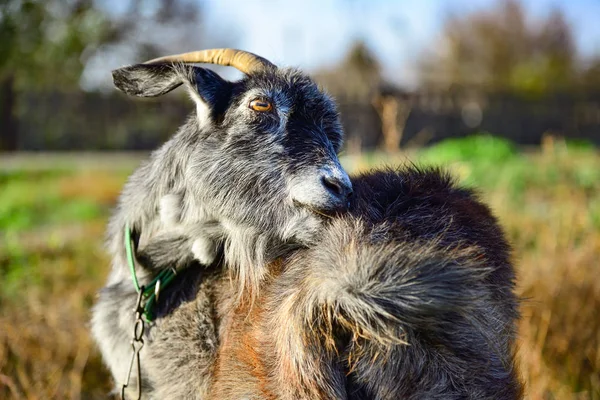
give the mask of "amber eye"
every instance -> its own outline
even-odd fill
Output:
[[[255,111],[264,112],[270,111],[272,108],[272,104],[268,101],[260,99],[254,99],[256,100],[252,100],[249,104],[249,107]]]

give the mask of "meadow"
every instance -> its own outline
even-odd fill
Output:
[[[522,374],[527,383],[527,396],[531,399],[600,399],[600,153],[589,145],[550,140],[535,150],[518,150],[510,143],[487,135],[458,140],[450,140],[424,150],[395,154],[370,153],[344,157],[343,164],[350,173],[383,164],[393,165],[407,162],[447,166],[464,185],[476,188],[501,222],[514,248],[514,260],[518,273],[518,292],[524,298],[520,328],[519,354]],[[104,399],[111,388],[110,378],[89,335],[90,308],[108,272],[108,258],[103,248],[104,230],[109,213],[128,175],[139,161],[139,156],[83,156],[42,159],[35,157],[0,158],[0,399]]]

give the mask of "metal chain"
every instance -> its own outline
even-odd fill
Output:
[[[135,316],[133,338],[131,342],[132,348],[132,355],[127,374],[122,385],[121,392],[121,399],[125,400],[125,393],[130,381],[132,371],[135,363],[137,374],[137,399],[140,400],[142,395],[142,386],[141,371],[140,352],[144,345],[143,337],[145,329],[145,321],[152,322],[155,316],[155,312],[154,308],[159,298],[161,292],[167,285],[173,281],[177,274],[174,268],[161,271],[147,286],[140,287],[136,272],[134,244],[132,238],[132,233],[127,223],[125,230],[125,244],[127,259],[135,289],[138,293],[135,309],[134,308]]]
[[[143,337],[145,329],[145,323],[143,319],[144,312],[144,308],[142,303],[143,299],[144,287],[142,286],[139,291],[134,311],[135,313],[135,320],[134,325],[133,338],[131,343],[132,347],[132,356],[126,377],[122,386],[121,393],[121,399],[126,400],[125,393],[126,389],[129,385],[130,379],[134,364],[136,365],[137,377],[137,400],[141,400],[142,392],[141,365],[140,358],[140,352],[144,345]]]

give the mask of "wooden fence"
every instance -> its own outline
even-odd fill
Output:
[[[547,133],[573,139],[582,139],[600,145],[600,93],[583,95],[561,94],[540,99],[530,99],[504,94],[485,94],[480,92],[464,90],[449,92],[428,92],[404,93],[396,91],[382,91],[363,101],[355,102],[339,101],[349,151],[381,147],[391,151],[399,147],[422,146],[452,137],[460,137],[485,130],[523,145],[537,145]],[[193,107],[189,100],[180,95],[169,95],[155,100],[141,100],[128,98],[118,93],[53,93],[20,95],[16,118],[18,129],[17,150],[39,151],[74,150],[149,150],[157,147],[176,131]]]

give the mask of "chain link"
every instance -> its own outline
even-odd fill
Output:
[[[135,289],[138,293],[136,304],[134,311],[135,315],[133,338],[131,342],[132,348],[132,355],[127,373],[121,388],[121,398],[125,400],[125,393],[129,384],[134,365],[135,365],[137,373],[137,400],[141,399],[142,391],[140,352],[144,345],[143,339],[145,328],[145,322],[152,322],[155,316],[155,312],[154,308],[159,299],[161,291],[171,282],[172,282],[177,274],[175,268],[167,269],[162,271],[146,286],[140,286],[136,273],[136,261],[134,247],[134,240],[132,240],[132,232],[129,227],[129,223],[125,225],[125,245],[128,263]]]
[[[127,374],[121,389],[121,399],[126,400],[125,392],[129,384],[133,368],[135,363],[136,368],[137,382],[137,400],[141,400],[142,392],[141,365],[140,358],[140,352],[144,345],[144,341],[143,338],[145,330],[145,323],[143,319],[144,312],[143,299],[144,287],[142,286],[139,290],[135,308],[133,311],[135,312],[135,319],[133,333],[133,338],[131,342],[132,348],[132,355]]]

